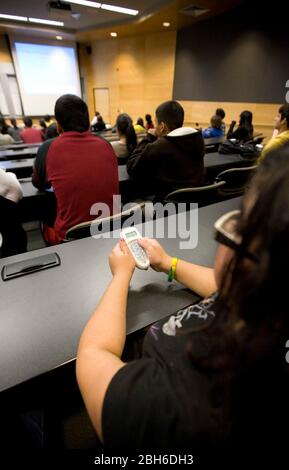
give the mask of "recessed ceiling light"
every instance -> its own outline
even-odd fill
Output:
[[[107,4],[101,4],[101,9],[112,11],[125,14],[132,15],[136,15],[140,12],[137,10],[131,9],[115,6]]]
[[[116,32],[112,32],[109,34],[113,37],[117,37],[117,33]]]
[[[64,38],[61,36],[56,36],[57,41],[58,40],[62,40]]]
[[[29,22],[43,24],[59,26],[64,26],[64,23],[59,21],[55,21],[42,19],[34,18],[29,18]]]
[[[20,21],[28,21],[28,18],[27,17],[11,15],[7,14],[0,14],[0,18],[13,20]]]
[[[76,4],[89,7],[96,8],[100,8],[101,3],[96,2],[88,0],[62,0],[66,3]]]
[[[170,27],[170,22],[163,22],[163,26],[166,27]]]

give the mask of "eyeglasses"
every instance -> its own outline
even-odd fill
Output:
[[[241,210],[235,210],[227,213],[222,216],[216,221],[214,225],[215,231],[215,240],[224,245],[236,251],[239,251],[241,246],[242,238],[239,233],[239,227],[241,216]],[[259,258],[254,254],[246,250],[243,254],[254,262],[258,262]]]
[[[214,225],[215,231],[215,240],[224,245],[234,250],[235,250],[240,246],[241,242],[241,238],[238,234],[238,228],[241,214],[240,210],[235,210],[227,213],[222,216],[216,221]]]

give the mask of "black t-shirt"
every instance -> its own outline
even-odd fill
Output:
[[[104,401],[102,421],[104,442],[108,448],[127,448],[135,450],[154,448],[163,449],[201,449],[203,444],[216,446],[228,432],[229,425],[221,414],[212,409],[210,397],[211,385],[209,377],[194,368],[188,353],[189,344],[198,355],[207,354],[210,342],[208,336],[199,332],[214,319],[215,295],[197,304],[184,309],[164,320],[153,325],[146,336],[143,345],[143,357],[126,365],[113,378],[108,388]],[[198,334],[190,334],[193,328]]]

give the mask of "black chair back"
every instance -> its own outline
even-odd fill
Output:
[[[170,193],[165,196],[165,202],[173,202],[178,203],[182,202],[187,203],[198,203],[199,207],[202,207],[207,205],[212,204],[218,201],[218,190],[226,183],[222,181],[217,182],[209,185],[196,187],[190,187],[184,188],[174,191]]]
[[[253,175],[257,168],[257,165],[253,165],[248,167],[234,168],[223,171],[216,176],[215,181],[217,183],[221,181],[226,182],[218,190],[219,195],[224,196],[228,196],[232,197],[241,195],[245,192],[249,185],[251,179]]]
[[[113,215],[109,217],[92,220],[81,223],[72,227],[66,232],[65,241],[71,241],[98,235],[99,232],[104,233],[111,232],[109,231],[120,229],[125,221],[134,214],[139,214],[138,222],[142,222],[143,218],[142,210],[145,205],[145,201],[141,201],[140,203],[134,204],[128,209],[122,212]]]

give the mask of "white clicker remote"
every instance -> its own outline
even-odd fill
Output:
[[[129,228],[124,228],[121,232],[120,236],[126,243],[128,247],[136,262],[136,266],[140,269],[146,269],[150,266],[150,262],[147,254],[143,248],[138,244],[138,240],[142,238],[138,230],[134,227],[127,227]]]

